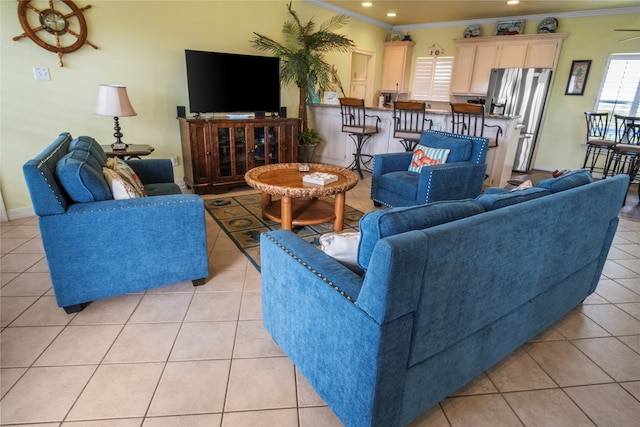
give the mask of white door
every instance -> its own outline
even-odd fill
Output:
[[[351,58],[350,81],[348,96],[365,100],[365,105],[370,106],[374,105],[373,94],[373,87],[375,60],[375,53],[353,49]]]

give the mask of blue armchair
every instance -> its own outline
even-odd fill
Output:
[[[203,200],[195,195],[181,194],[179,187],[173,182],[173,169],[169,159],[132,160],[127,162],[139,177],[150,197],[114,200],[101,170],[107,158],[99,144],[90,137],[72,138],[69,133],[62,133],[50,146],[22,167],[38,222],[57,304],[69,314],[82,310],[86,304],[94,300],[190,280],[196,285],[203,284],[208,274],[208,263]],[[68,167],[66,172],[61,169],[62,164]]]
[[[375,155],[372,178],[371,197],[377,206],[384,205],[391,207],[410,206],[445,200],[454,200],[478,197],[481,192],[486,170],[486,158],[489,140],[486,138],[455,134],[441,131],[427,130],[421,136],[420,145],[435,148],[451,149],[446,163],[423,166],[418,173],[409,170],[413,156],[413,152],[392,153]]]

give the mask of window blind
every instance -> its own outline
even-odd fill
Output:
[[[637,116],[639,111],[638,106],[640,102],[640,54],[612,54],[609,58],[604,77],[602,81],[596,105],[595,111],[628,116]]]
[[[415,62],[413,84],[411,99],[430,101],[440,101],[449,102],[450,84],[454,57],[417,57]]]

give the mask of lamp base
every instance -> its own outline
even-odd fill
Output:
[[[123,151],[127,149],[128,145],[126,143],[120,142],[116,142],[112,144],[111,145],[112,150],[118,151],[121,150]]]

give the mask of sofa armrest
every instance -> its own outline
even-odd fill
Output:
[[[376,177],[390,172],[408,170],[413,153],[409,152],[403,152],[399,153],[391,153],[374,155],[374,159],[373,176]]]
[[[173,167],[170,159],[130,159],[125,161],[134,171],[138,176],[143,184],[162,183],[174,183],[174,178]]]
[[[432,201],[450,200],[474,198],[481,194],[483,181],[484,181],[486,169],[486,163],[478,164],[471,162],[458,162],[430,166],[426,166],[421,169],[418,187],[418,194],[417,199],[426,203]]]

